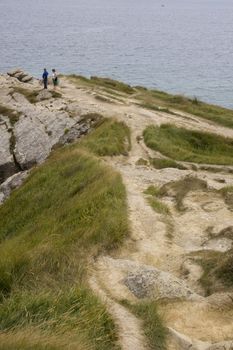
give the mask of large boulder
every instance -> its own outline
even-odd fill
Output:
[[[27,83],[32,81],[33,79],[33,77],[19,68],[14,68],[16,69],[12,69],[12,70],[7,72],[7,74],[11,77],[13,77],[17,79],[22,82]]]
[[[22,169],[28,169],[37,163],[41,163],[49,154],[51,150],[51,144],[49,136],[46,132],[44,126],[38,119],[24,116],[23,115],[15,125],[14,129],[15,143],[14,153],[17,161]]]

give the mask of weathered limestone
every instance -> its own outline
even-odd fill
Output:
[[[6,73],[11,77],[17,78],[18,80],[22,82],[27,83],[33,80],[33,77],[26,73],[21,69],[20,68],[16,68],[12,70]]]
[[[182,280],[180,280],[174,276],[166,272],[161,271],[153,267],[142,266],[138,271],[130,272],[124,281],[125,284],[134,295],[139,299],[144,298],[152,298],[156,300],[165,299],[171,299],[180,298],[189,299],[195,295],[185,284]]]
[[[17,169],[15,165],[13,157],[10,151],[11,141],[11,134],[8,130],[7,126],[5,122],[0,122],[0,183],[4,181],[5,179],[13,174],[17,171]]]
[[[28,175],[28,171],[23,171],[25,172],[20,172],[15,174],[8,178],[5,182],[0,185],[0,204],[2,204],[10,195],[11,191],[21,186],[21,185]]]
[[[41,163],[49,154],[51,150],[51,145],[49,137],[45,130],[45,128],[43,124],[39,122],[39,120],[24,116],[23,115],[15,125],[14,129],[15,143],[14,153],[17,161],[22,169],[28,169],[37,163]]]

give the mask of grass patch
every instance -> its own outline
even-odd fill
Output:
[[[166,350],[166,344],[167,330],[165,326],[163,325],[163,321],[158,313],[157,309],[157,305],[155,301],[142,302],[137,304],[132,304],[125,300],[121,302],[123,305],[128,307],[136,316],[142,319],[143,323],[143,327],[146,338],[147,336],[149,349],[154,350]]]
[[[85,77],[78,75],[68,75],[67,78],[77,85],[82,85],[91,87],[95,88],[96,87],[106,88],[110,93],[110,89],[111,89],[111,93],[117,92],[129,95],[133,94],[137,91],[134,88],[127,84],[108,78],[104,78],[93,76],[89,79]]]
[[[91,77],[91,79],[77,75],[70,75],[66,77],[78,85],[82,85],[92,87],[100,87],[110,89],[117,92],[131,95],[132,94],[137,94],[138,104],[145,108],[156,111],[175,115],[179,114],[173,110],[181,111],[212,121],[223,126],[233,128],[233,110],[202,102],[195,97],[194,98],[190,98],[180,95],[173,95],[157,90],[151,90],[140,86],[132,87],[127,84],[107,78]]]
[[[166,113],[166,108],[170,114],[175,112],[170,113],[170,108],[188,113],[214,122],[221,125],[228,127],[233,128],[233,110],[210,104],[202,102],[195,97],[193,98],[188,98],[184,96],[180,95],[174,95],[166,93],[161,91],[155,90],[150,90],[136,89],[140,93],[137,97],[146,108],[152,109],[158,111],[158,105],[164,108]]]
[[[150,205],[156,212],[160,214],[169,215],[170,213],[170,211],[166,204],[163,203],[159,200],[156,197],[159,195],[160,191],[157,187],[153,186],[149,186],[144,192],[147,196],[148,194],[147,200]]]
[[[205,291],[205,296],[208,296],[214,293],[223,291],[227,291],[227,288],[233,287],[233,248],[229,251],[224,253],[212,251],[202,251],[198,252],[198,257],[194,258],[196,263],[200,264],[203,269],[203,274],[199,281],[204,289]]]
[[[223,188],[220,191],[220,192],[223,197],[225,202],[232,211],[233,209],[233,186],[227,186]]]
[[[141,166],[147,166],[148,165],[148,161],[146,159],[140,158],[139,158],[136,163],[136,165]]]
[[[157,199],[153,197],[149,197],[147,200],[150,205],[156,212],[160,214],[164,214],[166,215],[170,214],[170,211],[168,207],[163,203]]]
[[[12,108],[1,105],[0,106],[0,115],[2,115],[9,118],[11,125],[13,125],[19,120],[20,114],[20,113],[12,109]]]
[[[108,88],[110,88],[114,90],[128,94],[132,94],[135,93],[135,90],[129,85],[122,82],[117,81],[112,79],[106,78],[102,78],[94,76],[92,76],[91,79],[91,81],[95,83],[97,85],[102,86]]]
[[[159,158],[150,158],[150,163],[153,167],[157,169],[172,168],[176,168],[182,170],[186,170],[187,168],[171,159]]]
[[[154,126],[150,126],[145,129],[143,134],[146,145],[152,149],[160,152],[170,158],[180,161],[185,161],[210,164],[233,164],[233,139],[225,138],[224,137],[208,133],[189,130],[183,128],[179,128],[173,125],[165,124],[158,127]]]
[[[123,154],[123,155],[127,155],[131,148],[130,130],[125,123],[121,122],[113,121],[115,120],[105,119],[101,127],[96,129],[89,137],[89,135],[83,140],[82,145],[89,150],[95,154],[101,156],[115,156]]]
[[[207,183],[203,180],[190,176],[186,176],[185,178],[178,181],[171,182],[162,186],[159,190],[158,192],[158,196],[171,196],[175,198],[176,202],[176,206],[177,210],[182,211],[186,210],[185,209],[183,201],[186,196],[187,196],[189,192],[194,191],[200,190],[205,191],[207,190]]]
[[[226,253],[224,253],[223,257],[220,262],[219,265],[216,270],[216,275],[226,286],[233,287],[233,249],[232,249]]]
[[[159,188],[153,185],[149,186],[144,192],[144,194],[151,195],[151,196],[155,196],[159,195],[160,191]]]
[[[116,331],[115,327],[105,308],[89,290],[86,282],[89,264],[99,253],[117,248],[122,243],[128,232],[126,193],[120,175],[105,165],[88,150],[88,143],[98,144],[98,139],[107,126],[104,122],[97,132],[89,135],[87,144],[85,138],[79,143],[54,151],[46,162],[33,170],[22,187],[12,193],[11,197],[0,207],[0,289],[2,302],[0,306],[0,330],[11,335],[11,341],[17,332],[27,332],[32,326],[49,337],[57,336],[68,348],[69,343],[77,349],[104,350],[118,350]],[[38,344],[38,350],[43,348],[43,342]],[[25,345],[30,343],[27,337]],[[86,345],[83,349],[80,344]]]

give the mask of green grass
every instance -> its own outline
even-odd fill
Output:
[[[130,95],[135,93],[136,91],[134,88],[129,85],[119,81],[108,78],[105,78],[93,76],[89,79],[85,77],[78,75],[73,75],[75,74],[71,75],[65,76],[74,83],[78,85],[78,86],[83,85],[87,87],[97,88],[100,87],[108,90],[109,93],[114,93],[114,91],[116,92],[125,94]]]
[[[147,200],[150,205],[156,212],[160,214],[164,214],[166,215],[170,214],[169,208],[163,203],[157,199],[152,197],[149,197]]]
[[[233,249],[231,249],[231,250],[224,254],[216,270],[216,275],[225,285],[229,287],[233,287]]]
[[[123,155],[127,155],[131,147],[130,135],[130,131],[128,127],[124,123],[115,121],[111,119],[103,121],[102,126],[94,131],[92,135],[88,136],[83,140],[82,145],[90,151],[99,156],[115,156],[123,154]]]
[[[149,163],[148,160],[141,158],[139,158],[136,163],[136,165],[141,166],[148,166]]]
[[[69,348],[69,344],[76,345],[75,349],[102,350],[118,350],[116,331],[115,327],[105,308],[90,291],[87,285],[87,277],[89,265],[101,252],[110,251],[120,246],[128,233],[126,194],[120,175],[105,165],[92,153],[98,153],[100,147],[89,146],[94,144],[98,145],[98,138],[105,134],[106,153],[112,153],[112,138],[119,130],[113,128],[107,137],[105,133],[106,124],[104,123],[86,141],[84,137],[81,142],[55,151],[44,164],[32,170],[24,185],[12,193],[11,197],[0,207],[0,288],[1,294],[0,315],[0,329],[10,336],[4,340],[5,348],[14,340],[12,350],[22,341],[17,338],[18,333],[26,334],[31,327],[47,338],[57,336],[64,345],[64,349]],[[25,348],[30,348],[30,339],[25,335]],[[43,340],[35,345],[39,349],[43,349]],[[60,348],[51,342],[51,349]]]
[[[152,196],[156,196],[160,193],[160,189],[157,187],[153,185],[151,185],[143,192],[146,194]]]
[[[171,159],[162,158],[150,158],[150,163],[153,167],[157,169],[172,168],[176,168],[182,170],[188,169],[187,168]]]
[[[153,186],[149,186],[144,192],[147,196],[148,194],[147,200],[150,205],[153,209],[155,211],[160,214],[169,215],[170,213],[170,211],[167,205],[158,200],[157,197],[160,192],[160,191],[157,187]]]
[[[145,129],[143,134],[146,145],[152,149],[160,152],[168,157],[178,161],[185,161],[210,164],[226,164],[233,165],[233,139],[226,138],[213,134],[195,131],[187,130],[183,128],[179,128],[173,125],[165,124],[158,127],[154,126],[150,126]]]
[[[224,253],[213,251],[202,251],[198,252],[198,257],[194,258],[196,263],[200,264],[203,269],[203,273],[199,281],[203,288],[205,292],[205,296],[208,296],[212,294],[225,291],[225,292],[229,291],[229,287],[232,288],[233,286],[233,248],[229,251]]]
[[[91,77],[91,79],[82,76],[74,75],[69,75],[68,78],[79,86],[83,85],[88,87],[97,88],[105,88],[111,91],[130,95],[134,93],[137,100],[137,104],[145,108],[174,115],[180,114],[175,111],[182,111],[202,118],[229,128],[233,128],[233,110],[202,102],[195,97],[194,98],[190,98],[180,95],[173,95],[162,91],[144,88],[139,86],[131,87],[130,85],[114,80],[107,78]]]
[[[179,110],[187,113],[192,114],[211,121],[224,126],[228,127],[233,128],[233,110],[210,104],[200,101],[196,98],[190,98],[180,95],[174,95],[166,93],[161,91],[155,90],[151,90],[135,89],[140,93],[137,97],[140,102],[144,107],[158,111],[162,108],[165,110],[163,111],[169,113],[172,111],[169,109]]]
[[[9,118],[11,124],[14,125],[19,119],[20,113],[12,109],[12,108],[1,105],[0,106],[0,115],[1,115],[5,116]]]
[[[227,186],[223,188],[220,191],[220,192],[223,197],[225,202],[232,211],[233,209],[233,186]]]
[[[163,321],[157,310],[157,305],[155,301],[149,301],[143,302],[136,304],[132,304],[125,300],[121,302],[123,305],[128,307],[136,316],[142,319],[143,323],[143,328],[146,338],[147,336],[149,349],[154,350],[166,350],[166,344],[167,330],[163,323]]]

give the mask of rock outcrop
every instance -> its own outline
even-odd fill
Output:
[[[41,90],[39,82],[20,69],[15,69],[4,75],[0,75],[0,177],[0,184],[4,182],[15,173],[30,169],[31,167],[44,161],[48,156],[54,147],[73,142],[82,136],[88,133],[95,123],[101,116],[93,114],[82,116],[82,112],[79,106],[76,102],[69,103],[67,100],[63,99],[61,94],[50,91]],[[0,201],[7,197],[5,187],[4,191],[0,190],[1,194]],[[26,84],[26,82],[33,82],[33,84]],[[9,189],[12,189],[10,185]]]
[[[28,83],[32,81],[33,79],[33,77],[19,68],[14,68],[16,69],[13,69],[7,73],[10,77],[12,77],[16,78],[20,81],[24,83]]]

